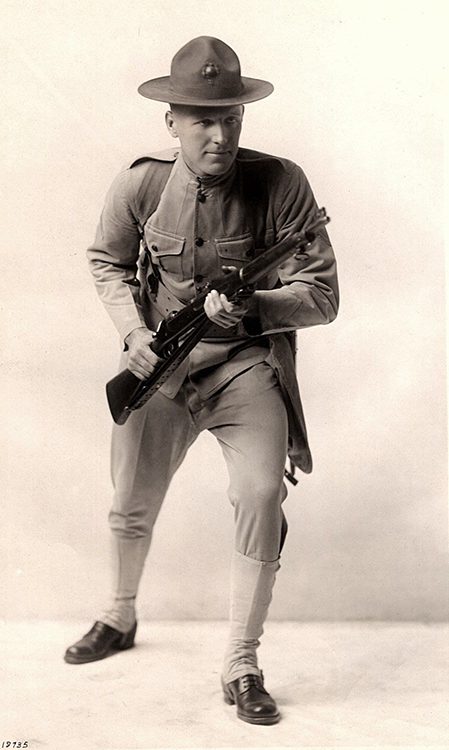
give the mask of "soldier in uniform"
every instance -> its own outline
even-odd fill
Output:
[[[277,705],[265,688],[256,654],[270,602],[287,526],[282,507],[285,498],[284,469],[286,458],[306,473],[312,467],[293,359],[295,329],[327,323],[335,318],[338,306],[338,290],[334,255],[325,229],[320,230],[315,241],[263,279],[249,298],[234,303],[213,290],[207,296],[204,308],[211,324],[206,335],[157,393],[122,426],[114,426],[112,444],[113,505],[109,515],[115,562],[112,600],[86,635],[66,651],[65,660],[75,665],[100,659],[133,645],[137,626],[135,599],[157,516],[171,479],[200,431],[208,429],[219,441],[229,474],[229,499],[234,509],[235,535],[231,569],[229,638],[225,650],[222,680],[225,702],[236,705],[239,719],[256,724],[273,724],[281,718]],[[120,364],[143,380],[158,367],[158,359],[149,346],[158,323],[170,310],[178,309],[227,267],[241,267],[258,252],[300,230],[316,209],[313,193],[301,168],[289,160],[238,147],[245,104],[266,97],[274,90],[270,82],[241,76],[238,56],[227,44],[215,38],[202,36],[191,40],[173,56],[170,75],[145,82],[138,89],[143,96],[170,104],[165,117],[169,134],[181,142],[177,148],[140,157],[119,174],[109,191],[93,245],[88,250],[88,261],[101,299],[118,331],[124,348]]]

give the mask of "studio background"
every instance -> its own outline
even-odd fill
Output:
[[[339,264],[342,303],[340,316],[333,325],[300,331],[298,372],[314,459],[314,474],[300,476],[285,505],[290,528],[270,616],[298,620],[377,619],[445,620],[449,613],[443,225],[443,3],[336,0],[230,1],[218,6],[194,0],[189,3],[157,0],[144,4],[34,0],[4,3],[2,111],[3,135],[1,316],[2,320],[2,415],[0,426],[4,518],[0,594],[6,617],[93,619],[104,603],[108,579],[109,437],[111,425],[103,385],[116,371],[121,344],[97,297],[86,267],[85,249],[93,238],[105,192],[118,169],[138,155],[173,145],[162,122],[166,106],[141,98],[135,90],[143,80],[168,73],[171,57],[187,40],[202,34],[219,36],[238,52],[244,75],[269,79],[276,87],[272,97],[247,106],[241,145],[291,158],[305,168],[317,198],[333,218],[329,229]],[[192,449],[173,482],[158,522],[140,597],[140,618],[221,618],[227,615],[228,572],[233,532],[224,462],[212,436],[203,435]]]

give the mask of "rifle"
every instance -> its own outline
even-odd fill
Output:
[[[301,231],[293,234],[285,240],[262,252],[240,269],[235,269],[208,283],[201,292],[179,311],[171,313],[160,322],[149,348],[162,360],[153,372],[146,380],[141,380],[126,368],[106,384],[108,404],[115,423],[121,425],[125,423],[131,412],[143,406],[185,359],[193,348],[204,336],[211,323],[204,310],[204,304],[207,294],[213,289],[225,294],[231,302],[250,295],[254,290],[256,282],[275,269],[288,258],[297,255],[315,240],[317,230],[329,222],[325,209],[321,208],[307,221]]]

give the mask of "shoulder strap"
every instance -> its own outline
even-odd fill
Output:
[[[141,236],[143,235],[143,228],[149,216],[156,211],[163,191],[168,180],[178,153],[171,151],[152,155],[142,156],[135,160],[129,165],[130,179],[133,184],[133,209]]]
[[[159,275],[157,269],[152,263],[150,254],[146,246],[144,234],[144,227],[148,219],[156,210],[159,204],[161,196],[171,173],[177,154],[165,152],[161,154],[143,156],[132,162],[128,167],[130,180],[134,184],[131,193],[134,202],[132,207],[141,241],[142,254],[139,269],[139,273],[141,284],[141,293],[146,295],[147,284],[151,293],[156,296],[159,284]]]

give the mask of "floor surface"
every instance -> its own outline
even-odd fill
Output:
[[[90,628],[91,623],[3,622],[0,627],[1,657],[0,710],[0,748],[14,748],[13,742],[28,742],[28,748],[124,750],[163,748],[354,748],[449,748],[449,625],[387,624],[308,624],[268,622],[259,657],[266,676],[266,685],[282,709],[282,722],[272,727],[251,726],[237,719],[234,708],[223,703],[220,686],[221,656],[227,628],[225,623],[196,622],[184,623],[140,623],[135,648],[98,662],[75,666],[66,664],[61,657],[66,647]]]

